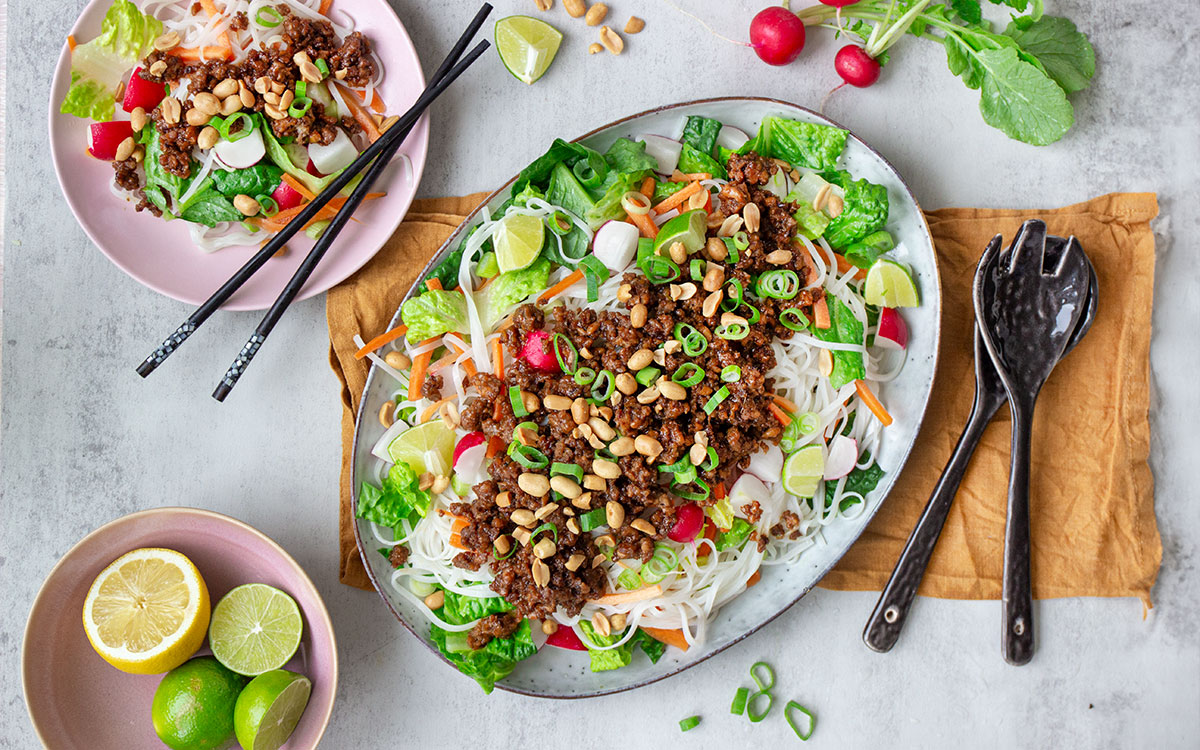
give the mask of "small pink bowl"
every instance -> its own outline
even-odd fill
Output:
[[[302,569],[280,546],[255,529],[233,518],[205,510],[171,507],[133,513],[102,526],[77,543],[53,568],[34,602],[26,628],[22,653],[22,677],[26,704],[35,729],[44,746],[58,750],[106,748],[162,748],[151,723],[151,701],[161,675],[128,675],[108,665],[92,650],[82,627],[82,605],[94,577],[120,555],[140,547],[162,547],[178,550],[190,558],[203,575],[214,605],[229,590],[242,583],[264,582],[287,592],[298,602],[306,628],[297,654],[285,668],[308,676],[314,685],[307,709],[285,749],[315,748],[329,722],[337,686],[337,651],[332,624],[318,592]]]

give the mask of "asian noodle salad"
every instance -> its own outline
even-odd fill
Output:
[[[141,0],[141,8],[128,0],[116,0],[106,13],[99,37],[79,44],[71,37],[71,84],[60,111],[90,120],[87,149],[92,156],[110,162],[115,172],[112,193],[159,218],[186,221],[194,244],[208,252],[233,245],[257,245],[288,222],[392,123],[377,92],[384,71],[367,38],[354,29],[352,20],[331,10],[331,0]],[[316,239],[345,199],[338,196],[304,227]]]
[[[903,367],[907,330],[897,308],[919,304],[909,269],[891,258],[887,189],[838,168],[848,133],[833,127],[768,117],[754,138],[710,118],[689,117],[679,139],[655,135],[616,139],[604,152],[560,140],[518,176],[507,201],[477,224],[402,306],[403,325],[359,347],[395,383],[395,395],[378,414],[387,430],[374,447],[377,474],[358,488],[356,513],[393,569],[390,585],[426,617],[441,654],[487,689],[544,645],[587,651],[592,671],[624,668],[639,651],[655,662],[669,645],[684,650],[705,640],[707,622],[728,602],[759,580],[764,566],[792,564],[822,538],[822,527],[859,515],[884,472],[873,457],[891,418],[874,391]]]

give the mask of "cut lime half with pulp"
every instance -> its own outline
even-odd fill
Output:
[[[447,427],[440,418],[404,431],[388,445],[388,453],[394,463],[405,463],[419,475],[426,472],[445,475],[450,473],[452,459],[456,438],[454,431]]]
[[[705,244],[707,228],[707,215],[705,211],[699,209],[682,214],[667,221],[660,229],[654,244],[654,251],[658,255],[661,248],[670,248],[673,243],[681,242],[689,253],[696,252]]]
[[[227,668],[240,674],[253,676],[279,668],[288,662],[297,650],[303,630],[303,620],[295,600],[283,591],[263,583],[251,583],[234,588],[221,599],[213,610],[209,633],[209,644],[214,656]]]
[[[813,497],[823,476],[825,463],[824,450],[821,445],[810,445],[804,447],[788,456],[783,466],[781,480],[785,491],[795,496],[807,498]]]
[[[511,214],[500,221],[493,237],[496,250],[496,259],[500,273],[525,268],[532,264],[540,254],[544,242],[545,228],[541,218],[523,214]]]
[[[518,15],[500,19],[495,25],[495,41],[500,58],[511,74],[524,83],[531,84],[538,80],[547,70],[553,61],[563,38],[559,31],[547,23],[533,17]]]
[[[874,262],[868,271],[864,288],[864,299],[868,304],[891,308],[920,306],[919,296],[912,276],[904,265],[887,259],[880,259]]]
[[[311,693],[312,682],[305,676],[283,670],[274,670],[257,676],[247,684],[238,696],[234,711],[234,725],[238,742],[244,750],[278,750],[292,734],[305,709]]]

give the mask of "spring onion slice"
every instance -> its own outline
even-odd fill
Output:
[[[801,741],[807,741],[812,735],[815,729],[816,720],[814,714],[807,708],[793,700],[787,703],[785,707],[785,718],[789,726]],[[803,732],[796,724],[791,712],[793,710],[797,711],[808,718],[807,732]]]
[[[721,238],[726,246],[727,254],[727,259],[729,263],[735,264],[740,260],[739,250],[733,239],[728,237]]]
[[[720,306],[721,310],[728,312],[733,312],[743,303],[744,290],[743,283],[738,279],[735,278],[727,280],[725,294]]]
[[[750,696],[747,705],[747,710],[746,715],[750,722],[755,723],[761,722],[770,712],[773,702],[773,695],[767,691],[760,691]],[[755,711],[755,706],[761,696],[766,698],[766,707],[759,713]]]
[[[698,356],[707,350],[708,342],[702,333],[690,324],[682,323],[677,323],[673,331],[675,339],[681,343],[683,352],[688,356],[693,357]]]
[[[737,365],[728,365],[721,370],[720,379],[722,382],[729,383],[738,382],[741,377],[741,368]]]
[[[565,212],[559,211],[555,211],[545,217],[544,222],[549,230],[556,235],[561,236],[565,236],[570,233],[575,224]]]
[[[606,172],[597,171],[588,159],[581,159],[572,166],[572,171],[581,184],[586,188],[591,189],[598,188],[604,180]]]
[[[547,456],[539,450],[530,446],[525,446],[514,440],[509,447],[507,453],[513,460],[524,468],[531,469],[539,469],[544,468],[549,465],[549,460]]]
[[[505,555],[501,556],[497,553],[495,546],[493,544],[493,555],[496,560],[503,561],[513,556],[516,552],[518,548],[519,544],[511,543],[509,550]]]
[[[578,482],[582,482],[584,475],[583,468],[576,464],[563,462],[555,462],[551,465],[550,472],[551,476],[560,475],[570,476]]]
[[[523,417],[529,415],[529,411],[525,407],[520,388],[517,386],[510,386],[508,390],[510,402],[514,415],[518,417]]]
[[[742,715],[745,713],[746,705],[749,695],[749,689],[745,687],[739,687],[736,692],[729,712],[734,715]]]
[[[750,669],[750,675],[755,683],[762,692],[768,691],[774,686],[775,680],[775,675],[773,670],[767,662],[760,661],[753,664]],[[761,672],[765,677],[758,676]]]
[[[628,590],[636,590],[641,588],[643,584],[642,579],[637,572],[630,569],[625,569],[618,575],[617,580],[619,585]]]
[[[700,259],[692,259],[689,265],[691,278],[695,281],[702,281],[705,275],[704,264]]]
[[[708,472],[714,470],[719,464],[719,458],[714,447],[708,446],[706,450],[707,459],[699,466],[700,470]]]
[[[778,319],[781,325],[790,330],[799,332],[807,329],[809,324],[808,320],[798,308],[787,308],[780,312]]]
[[[574,379],[577,384],[582,385],[589,385],[596,377],[596,372],[593,368],[587,367],[580,367],[574,374]]]
[[[330,73],[329,69],[328,64],[323,58],[318,58],[315,62],[316,66],[321,73],[322,77],[326,76]]]
[[[280,25],[284,20],[282,16],[276,8],[269,6],[264,6],[259,9],[255,15],[255,20],[258,25],[267,28],[274,28]]]
[[[805,412],[794,417],[799,426],[800,431],[806,435],[814,433],[818,429],[820,422],[818,415],[812,412]]]
[[[621,203],[622,207],[631,215],[647,215],[651,208],[651,200],[638,191],[628,191],[622,196]]]
[[[562,371],[568,374],[573,374],[577,367],[579,357],[577,349],[571,340],[561,333],[554,333],[551,340],[554,353],[557,361]]]
[[[518,433],[521,429],[529,429],[536,433],[537,431],[537,424],[532,421],[523,421],[514,426],[513,439],[516,440]]]
[[[277,202],[270,195],[260,194],[254,198],[260,205],[262,214],[267,217],[275,216],[280,210]]]
[[[648,255],[641,259],[640,265],[646,278],[652,283],[657,285],[675,281],[681,275],[681,270],[674,262],[667,258],[655,255]]]
[[[655,383],[662,372],[660,368],[653,366],[648,366],[635,373],[635,380],[641,385],[648,388]]]
[[[221,137],[231,142],[235,142],[250,135],[255,125],[254,120],[244,112],[237,112],[226,118],[213,118],[209,124],[217,129]],[[233,127],[236,122],[242,122],[241,130],[234,131]]]
[[[719,325],[714,331],[714,335],[720,338],[728,340],[741,340],[746,338],[749,333],[749,326],[742,323],[735,322]]]
[[[580,527],[582,531],[587,532],[603,526],[607,523],[605,508],[597,508],[579,516]]]
[[[313,103],[312,99],[308,97],[296,97],[293,102],[288,108],[287,112],[290,117],[295,118],[303,118],[309,111]]]
[[[749,239],[746,231],[739,231],[732,236],[733,243],[737,250],[740,251],[747,249],[749,245]]]
[[[307,92],[307,82],[303,80],[298,80],[295,84],[294,90],[296,99],[301,98],[306,96]]]
[[[697,502],[706,499],[711,493],[711,488],[706,482],[698,478],[694,478],[691,482],[699,488],[698,492],[682,489],[677,486],[672,487],[672,492],[677,496],[683,499]],[[693,473],[696,467],[692,467]]]
[[[696,385],[703,380],[706,374],[703,369],[694,363],[690,362],[685,362],[676,371],[672,376],[671,380],[682,386],[688,388]]]
[[[558,529],[556,525],[549,522],[545,522],[534,530],[530,535],[529,540],[530,545],[534,544],[537,537],[540,534],[548,531],[553,533],[554,542],[557,546],[558,540]]]
[[[587,302],[596,302],[599,298],[599,286],[609,278],[609,271],[600,260],[593,255],[587,255],[579,261],[579,267],[585,275],[587,287]]]
[[[690,716],[680,721],[679,725],[682,732],[686,732],[694,728],[700,724],[701,720],[700,716]]]
[[[778,299],[792,299],[798,294],[800,287],[800,282],[797,274],[793,271],[785,269],[776,269],[761,274],[755,283],[755,293],[760,297],[768,297]]]
[[[606,403],[611,398],[615,388],[615,375],[611,370],[605,369],[599,372],[592,383],[591,392],[591,398],[598,404]]]
[[[721,403],[725,401],[731,394],[729,387],[724,385],[705,403],[704,410],[706,414],[711,415]]]

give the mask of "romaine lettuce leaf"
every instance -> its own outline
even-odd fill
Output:
[[[526,268],[499,274],[490,284],[476,294],[475,298],[484,330],[489,330],[517,305],[532,295],[539,293],[547,288],[551,263],[545,256],[539,258]]]
[[[688,116],[681,140],[686,144],[703,154],[708,155],[713,154],[719,132],[723,126],[721,122],[713,119],[699,116]]]
[[[658,203],[687,186],[687,182],[656,182],[652,199],[653,204]]]
[[[431,637],[443,655],[463,673],[475,679],[487,694],[492,692],[495,682],[511,673],[518,662],[535,654],[536,649],[532,641],[532,632],[527,618],[510,637],[502,639],[494,638],[482,650],[452,651],[447,648],[448,631],[431,624]]]
[[[227,197],[245,194],[254,197],[262,194],[270,195],[280,183],[282,169],[273,164],[261,163],[252,167],[230,171],[220,169],[212,171],[213,189]]]
[[[732,548],[739,548],[745,543],[754,527],[746,521],[740,518],[733,518],[732,526],[729,530],[718,533],[715,541],[716,549],[719,551]]]
[[[430,290],[407,300],[402,307],[402,318],[408,329],[406,336],[409,342],[416,343],[451,331],[466,332],[468,325],[466,302],[461,292],[441,290]]]
[[[530,184],[541,186],[550,178],[556,165],[565,163],[568,167],[580,159],[587,159],[597,172],[607,167],[602,155],[590,148],[578,143],[570,143],[557,138],[545,153],[524,169],[518,176],[512,188],[513,193],[518,193]]]
[[[188,201],[186,206],[181,210],[180,217],[187,221],[213,227],[222,222],[237,221],[244,219],[243,214],[233,205],[232,201],[210,186],[206,186],[197,191]]]
[[[831,219],[822,211],[814,211],[810,203],[804,202],[798,202],[794,217],[797,222],[799,233],[810,240],[814,240],[823,235]]]
[[[256,113],[253,116],[262,132],[267,156],[275,165],[298,180],[314,194],[318,194],[342,171],[323,177],[318,177],[310,173],[305,169],[305,165],[296,165],[291,158],[286,150],[260,115]],[[343,194],[351,190],[356,183],[352,181],[342,190]]]
[[[115,0],[103,19],[100,35],[88,42],[77,45],[71,54],[71,74],[72,84],[61,106],[62,113],[100,121],[112,120],[115,104],[115,92],[127,73],[150,51],[153,40],[161,34],[163,27],[161,21],[142,13],[130,0]]]
[[[725,169],[717,160],[686,143],[682,147],[678,167],[679,171],[686,174],[703,173],[710,173],[714,178],[726,179],[728,175]]]
[[[644,142],[631,140],[626,138],[618,138],[604,155],[606,161],[611,170],[619,173],[642,172],[655,169],[658,161],[646,154],[646,146]]]
[[[844,148],[848,136],[848,132],[834,127],[775,117],[766,117],[762,122],[756,136],[738,149],[737,153],[742,154],[753,152],[768,158],[779,158],[795,166],[821,170],[833,170]]]
[[[864,336],[864,329],[850,309],[835,296],[827,293],[825,297],[830,314],[830,325],[829,329],[810,328],[812,334],[823,341],[862,345]],[[829,377],[831,386],[838,388],[866,376],[862,353],[853,351],[832,351],[833,369]]]
[[[609,220],[618,220],[624,218],[625,212],[621,202],[623,196],[628,192],[638,190],[645,177],[652,173],[648,170],[624,173],[610,172],[604,186],[604,191],[583,217],[592,229],[597,229]]]
[[[646,632],[639,630],[633,640],[637,641],[642,650],[653,663],[657,663],[665,651],[666,645],[650,636]]]
[[[397,528],[403,518],[413,521],[425,515],[428,510],[431,499],[430,493],[419,489],[417,473],[407,464],[397,463],[392,466],[388,474],[382,481],[382,489],[365,482],[360,485],[359,499],[356,517],[390,528]]]
[[[581,640],[588,649],[590,660],[590,669],[594,672],[608,671],[621,668],[631,663],[634,643],[633,637],[620,647],[604,650],[593,650],[590,645],[608,646],[618,641],[624,635],[624,631],[612,633],[608,636],[600,636],[589,621],[581,619],[578,624],[585,637]]]
[[[895,241],[887,230],[881,230],[872,233],[853,243],[843,248],[843,255],[853,264],[863,269],[867,269],[882,255],[895,248]]]
[[[841,248],[885,228],[889,213],[889,201],[886,187],[872,183],[864,179],[854,180],[848,171],[840,170],[822,175],[830,183],[840,186],[844,192],[842,212],[830,222],[825,234],[826,239],[834,248]]]
[[[441,616],[446,622],[456,625],[464,625],[489,615],[513,610],[515,607],[501,597],[469,597],[443,588],[445,602],[441,611]]]
[[[586,218],[588,214],[597,204],[568,167],[561,162],[553,167],[546,193],[546,201],[564,209],[581,218]],[[578,227],[573,227],[569,233],[562,238],[562,250],[559,254],[557,242],[552,242],[547,252],[555,262],[573,268],[588,251],[588,236]]]

